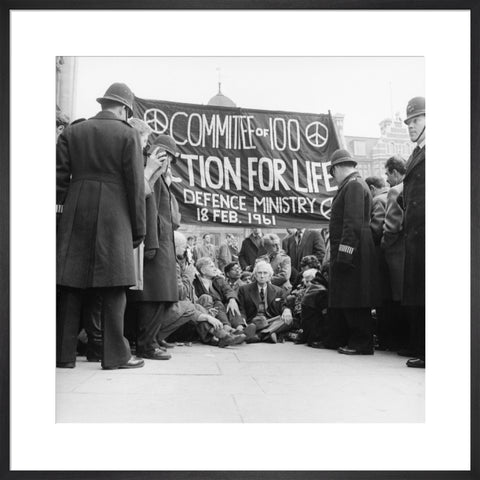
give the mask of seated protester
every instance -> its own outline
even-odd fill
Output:
[[[312,268],[305,270],[302,274],[302,281],[286,298],[286,302],[287,306],[291,309],[293,318],[292,329],[297,330],[302,329],[301,315],[302,311],[302,305],[303,299],[308,289],[311,285],[311,281],[314,279],[316,274],[318,270]]]
[[[285,306],[282,289],[276,286],[272,285],[270,281],[273,275],[273,270],[269,262],[261,260],[254,265],[253,276],[256,280],[250,284],[241,286],[238,293],[239,306],[243,317],[249,324],[254,324],[260,341],[264,341],[277,342],[277,335],[288,331],[293,320],[291,310]]]
[[[321,268],[321,263],[318,258],[314,255],[308,255],[303,257],[300,263],[300,270],[296,278],[292,280],[292,289],[296,288],[300,285],[303,280],[303,273],[305,270],[313,268],[313,269],[320,270]]]
[[[263,246],[267,253],[261,256],[257,261],[261,259],[269,262],[273,270],[273,275],[270,282],[274,285],[282,288],[285,294],[290,292],[292,286],[290,282],[291,271],[291,259],[281,248],[281,241],[277,234],[267,234],[262,239]]]
[[[328,283],[320,271],[315,271],[315,274],[311,280],[306,280],[307,287],[302,300],[301,307],[301,318],[302,332],[296,343],[305,343],[309,346],[316,348],[324,348],[323,340],[326,336],[326,319],[328,304]],[[305,273],[312,271],[308,269]]]
[[[243,271],[240,275],[240,279],[244,284],[248,284],[252,283],[253,280],[252,276],[252,272],[248,271]]]
[[[192,283],[196,273],[195,267],[190,264],[185,254],[187,245],[185,236],[175,230],[174,234],[177,262],[177,284],[179,295],[179,301],[172,303],[166,311],[160,328],[157,334],[157,342],[164,342],[167,338],[185,340],[185,336],[190,341],[197,338],[192,334],[192,330],[196,332],[203,343],[223,347],[243,343],[247,337],[242,333],[234,335],[227,331],[221,321],[217,319],[205,309],[194,303],[195,299],[194,287]]]
[[[241,285],[246,284],[240,278],[242,273],[239,263],[235,262],[231,262],[224,267],[225,278],[230,287],[234,290],[235,293],[238,293],[238,290]]]
[[[193,280],[193,284],[197,298],[205,294],[210,295],[213,299],[213,306],[218,312],[216,317],[225,325],[229,325],[235,329],[241,325],[245,324],[240,314],[237,301],[237,296],[226,280],[217,274],[217,269],[210,257],[201,257],[196,262],[197,274]]]

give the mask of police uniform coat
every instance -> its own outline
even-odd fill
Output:
[[[404,219],[405,251],[404,276],[403,305],[420,306],[425,305],[425,147],[421,148],[417,147],[412,154],[407,163],[407,168],[403,183],[403,204],[405,212]]]
[[[330,247],[331,251],[330,272],[329,306],[336,308],[358,308],[373,307],[379,303],[379,287],[377,258],[370,225],[370,220],[372,200],[371,193],[367,185],[357,172],[353,172],[342,182],[332,203],[330,223]]]
[[[174,226],[173,222],[171,192],[164,179],[161,175],[154,185],[153,194],[146,199],[147,221],[147,228],[145,240],[145,251],[155,249],[156,253],[153,259],[144,258],[144,269],[143,290],[129,292],[130,301],[165,302],[175,302],[179,300],[179,294],[176,280],[177,274],[177,267],[174,240]]]
[[[63,210],[57,229],[57,281],[59,285],[78,288],[127,286],[134,285],[136,280],[134,266],[133,241],[141,241],[145,233],[145,197],[142,150],[138,133],[127,123],[117,118],[111,111],[101,111],[93,118],[69,127],[60,135],[57,145],[57,203]]]

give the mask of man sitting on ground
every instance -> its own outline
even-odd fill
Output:
[[[293,320],[291,310],[285,306],[282,289],[271,284],[270,280],[274,274],[271,265],[263,260],[259,260],[254,267],[253,274],[255,282],[240,287],[238,295],[240,310],[244,319],[250,324],[254,323],[260,340],[277,343],[277,335],[288,331]]]

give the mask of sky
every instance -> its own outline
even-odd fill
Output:
[[[151,99],[200,104],[207,104],[210,98],[218,92],[218,83],[220,78],[222,93],[230,98],[240,107],[245,108],[313,113],[341,113],[345,115],[344,135],[375,137],[380,137],[379,123],[397,112],[404,118],[406,105],[410,99],[416,96],[425,96],[425,73],[423,57],[77,57],[73,119],[92,116],[100,109],[95,99],[103,95],[110,84],[116,82],[126,83],[137,97]]]

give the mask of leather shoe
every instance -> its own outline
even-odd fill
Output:
[[[319,341],[316,341],[308,343],[308,346],[313,348],[320,349],[326,349],[326,347],[324,343]]]
[[[162,347],[163,347],[167,349],[174,348],[175,345],[172,343],[170,343],[165,340],[162,340],[158,342],[161,348]]]
[[[101,357],[94,356],[91,356],[87,357],[87,362],[101,362]]]
[[[409,359],[406,363],[407,366],[413,368],[425,368],[425,360],[423,360],[419,358],[411,358],[413,359]]]
[[[229,334],[220,339],[219,342],[218,347],[223,348],[228,347],[226,346],[237,345],[243,343],[246,339],[246,335],[242,334],[233,335]]]
[[[369,351],[362,351],[354,349],[352,349],[348,347],[340,347],[337,351],[342,354],[351,355],[373,355],[374,351],[373,350]]]
[[[255,335],[251,337],[247,337],[246,342],[247,344],[258,343],[261,341],[258,335]]]
[[[105,370],[122,369],[124,369],[139,368],[144,366],[144,360],[141,359],[134,356],[131,356],[131,357],[125,364],[117,366],[109,367],[105,366],[101,367]]]
[[[254,337],[256,333],[256,329],[255,325],[251,324],[249,324],[244,328],[242,333],[246,335],[247,340],[250,338]]]
[[[171,357],[171,355],[167,353],[161,348],[155,348],[155,350],[137,354],[139,357],[148,359],[157,360],[169,360]]]
[[[56,365],[57,368],[75,368],[75,362],[57,362]]]

